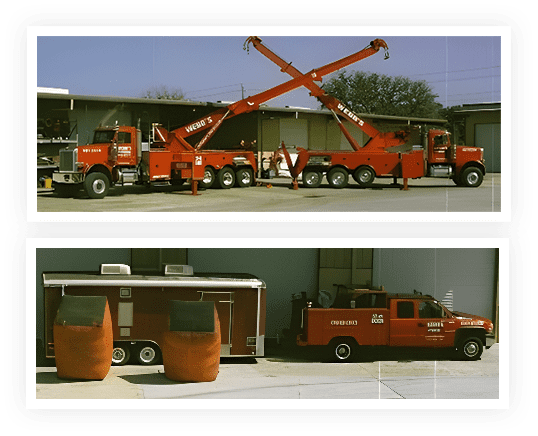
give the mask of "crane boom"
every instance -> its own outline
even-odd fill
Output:
[[[224,120],[240,114],[251,112],[258,109],[261,104],[303,86],[309,89],[316,87],[321,90],[313,81],[321,81],[322,77],[354,63],[377,52],[382,47],[386,48],[384,41],[377,39],[371,42],[369,46],[358,52],[304,74],[295,71],[291,80],[262,92],[238,101],[173,131],[168,132],[160,126],[155,127],[158,131],[156,137],[166,138],[164,142],[169,144],[168,148],[174,149],[176,145],[186,147],[186,138],[198,132],[209,130],[195,146],[188,146],[197,151],[204,147],[210,139],[216,132]]]
[[[311,82],[305,85],[311,92],[311,95],[315,97],[329,109],[333,114],[342,132],[354,150],[358,151],[361,147],[346,128],[336,114],[339,114],[358,127],[367,135],[371,138],[380,138],[386,135],[384,135],[353,112],[337,99],[329,94],[315,83]],[[245,43],[246,47],[250,43],[262,54],[280,67],[282,71],[294,77],[300,77],[302,74],[299,70],[292,66],[291,62],[287,62],[263,44],[260,37],[250,36]],[[371,42],[369,47],[360,52],[361,56],[357,56],[357,60],[363,59],[377,52],[381,47],[385,49],[385,59],[388,59],[388,47],[384,40],[380,39],[376,39]],[[384,142],[389,146],[399,145],[392,142]],[[373,140],[372,145],[379,141]]]

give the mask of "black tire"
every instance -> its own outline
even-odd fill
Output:
[[[217,179],[219,184],[222,189],[228,189],[233,187],[235,183],[235,173],[232,168],[228,167],[224,167],[219,171],[217,175]]]
[[[332,188],[340,189],[345,188],[348,184],[349,178],[349,174],[345,169],[339,168],[332,168],[328,173],[326,177],[329,184]]]
[[[344,338],[331,341],[329,345],[333,361],[338,362],[344,363],[351,362],[355,357],[357,347],[355,342],[353,340]]]
[[[375,178],[375,172],[369,167],[360,167],[355,170],[353,176],[354,180],[361,186],[368,187],[372,185]]]
[[[479,338],[475,337],[471,337],[466,339],[462,342],[460,347],[458,351],[460,356],[463,360],[474,361],[480,359],[483,351],[483,343]]]
[[[130,350],[127,343],[120,343],[114,345],[112,356],[112,364],[118,366],[123,366],[129,361],[130,357]]]
[[[138,352],[137,357],[138,362],[143,365],[152,365],[156,364],[159,360],[161,355],[159,349],[157,345],[153,343],[144,343]]]
[[[236,175],[236,183],[235,181],[236,186],[243,188],[244,187],[248,187],[252,185],[254,180],[254,174],[251,168],[241,168],[237,170]]]
[[[459,176],[460,183],[464,186],[469,187],[478,187],[482,184],[483,178],[483,174],[481,170],[477,167],[467,167]]]
[[[215,181],[215,174],[214,170],[210,167],[205,167],[204,172],[204,179],[198,182],[199,186],[199,187],[203,188],[208,189],[212,187]]]
[[[305,169],[302,173],[302,183],[303,187],[308,188],[317,188],[321,185],[323,176],[320,171]]]
[[[83,183],[85,192],[90,198],[97,199],[101,199],[105,197],[108,193],[110,185],[109,178],[104,174],[99,172],[95,172],[87,175]]]

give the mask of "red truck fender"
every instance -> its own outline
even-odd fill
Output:
[[[454,344],[459,357],[465,360],[478,360],[480,357],[486,345],[486,332],[484,328],[476,326],[471,326],[467,327],[461,327],[456,331]]]

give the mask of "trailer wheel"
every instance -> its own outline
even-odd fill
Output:
[[[208,189],[214,184],[215,178],[215,174],[212,168],[210,167],[205,167],[204,172],[204,178],[200,181],[199,182],[199,186],[202,188]]]
[[[344,188],[348,185],[349,175],[345,169],[339,168],[332,168],[327,175],[327,180],[330,186],[333,188],[339,189]]]
[[[481,170],[477,167],[468,167],[462,172],[460,176],[460,180],[463,185],[467,187],[476,187],[480,186],[483,180],[483,175]]]
[[[329,346],[331,350],[333,358],[336,362],[350,362],[354,357],[356,350],[356,344],[352,340],[343,338],[345,339],[333,340]]]
[[[125,365],[128,361],[130,357],[130,351],[128,347],[126,345],[122,344],[123,345],[116,345],[113,350],[112,357],[112,364],[119,366]]]
[[[220,187],[224,189],[228,189],[234,186],[235,182],[235,173],[232,169],[228,167],[223,167],[218,173],[217,177]]]
[[[137,357],[140,364],[145,365],[151,365],[156,364],[160,357],[160,352],[158,348],[155,344],[149,344],[140,349]]]
[[[98,172],[94,172],[87,175],[84,181],[84,189],[87,195],[91,198],[96,199],[100,199],[104,198],[107,194],[109,189],[110,183],[108,177],[102,173]]]
[[[303,170],[302,177],[302,183],[303,187],[308,188],[318,188],[321,184],[323,176],[319,171],[313,170]]]
[[[236,186],[243,188],[244,187],[248,187],[252,185],[254,177],[253,175],[253,171],[249,168],[241,168],[237,170],[236,175]]]
[[[459,350],[460,354],[460,357],[464,360],[474,361],[479,359],[483,351],[483,345],[482,341],[478,338],[474,337],[471,337],[464,340]]]
[[[375,178],[375,174],[373,170],[369,167],[361,167],[356,169],[353,175],[354,180],[360,185],[366,187],[371,186]]]

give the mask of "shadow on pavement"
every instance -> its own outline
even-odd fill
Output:
[[[360,347],[358,350],[358,355],[354,362],[359,362],[396,361],[401,362],[424,361],[458,360],[453,350],[416,349],[412,348],[408,349],[404,348],[377,349],[377,347]],[[322,346],[317,346],[301,347],[290,344],[266,347],[265,357],[268,361],[277,362],[295,362],[299,363],[314,362],[323,363],[334,362],[331,351]]]

